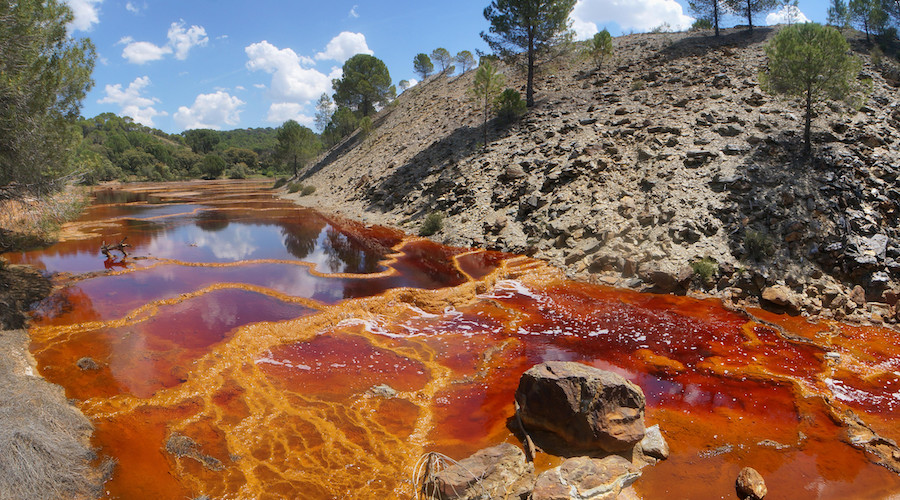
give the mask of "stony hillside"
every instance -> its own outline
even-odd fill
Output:
[[[737,302],[765,297],[763,304],[795,312],[893,322],[900,281],[900,231],[897,224],[900,189],[894,185],[900,171],[900,110],[895,69],[873,65],[859,36],[853,45],[865,62],[863,73],[874,80],[873,91],[861,110],[826,107],[814,121],[814,159],[801,157],[802,111],[791,103],[762,94],[756,76],[765,62],[763,47],[773,29],[728,30],[719,39],[703,34],[637,34],[614,39],[616,57],[599,72],[592,72],[589,63],[572,58],[544,71],[537,84],[537,103],[520,122],[504,128],[492,122],[484,147],[479,116],[466,94],[474,74],[435,77],[405,93],[375,119],[376,129],[367,137],[353,136],[327,153],[301,175],[300,182],[316,186],[316,193],[300,202],[360,219],[399,226],[415,234],[428,212],[444,213],[444,229],[432,237],[454,245],[488,247],[545,258],[579,278],[663,292],[705,291]],[[521,76],[507,69],[510,85],[521,89]],[[706,257],[718,263],[705,269],[696,262]]]

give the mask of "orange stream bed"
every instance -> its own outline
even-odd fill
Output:
[[[850,411],[886,439],[900,440],[900,351],[894,330],[808,322],[755,310],[753,317],[725,310],[717,300],[645,294],[569,281],[540,261],[494,252],[447,248],[394,231],[326,217],[275,199],[258,183],[194,183],[126,186],[124,191],[101,191],[84,218],[65,227],[63,241],[49,250],[6,255],[13,262],[27,262],[56,274],[57,292],[34,308],[31,347],[43,377],[62,386],[95,425],[94,443],[100,454],[119,461],[106,489],[107,498],[360,498],[411,498],[413,465],[424,452],[437,451],[458,459],[486,446],[517,441],[508,426],[519,376],[531,366],[546,360],[573,360],[617,372],[641,386],[647,395],[647,424],[659,424],[672,449],[670,459],[645,469],[635,488],[644,498],[734,498],[733,480],[742,466],[754,466],[767,480],[770,498],[886,498],[900,491],[900,476],[876,463],[876,458],[853,445],[840,416]],[[127,235],[132,256],[105,262],[96,252],[100,243],[118,241]],[[175,435],[189,438],[187,449],[166,450]],[[83,356],[95,360],[100,368],[84,370],[75,365]],[[538,468],[556,465],[560,459],[541,455]],[[372,388],[387,384],[396,394],[389,398]]]

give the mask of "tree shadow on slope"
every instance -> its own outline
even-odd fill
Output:
[[[466,180],[470,174],[461,170],[458,165],[462,161],[481,151],[484,139],[482,127],[460,126],[448,135],[436,141],[418,153],[383,179],[370,187],[365,194],[370,203],[370,208],[390,210],[400,203],[408,204],[408,198],[418,195],[425,200],[421,212],[445,210],[450,205],[462,206],[470,203],[458,203],[468,200],[474,203],[474,194]],[[488,145],[510,134],[511,126],[503,126],[495,119],[488,123]]]
[[[746,29],[736,28],[717,37],[710,35],[702,35],[688,36],[672,43],[659,52],[668,61],[674,61],[684,58],[696,57],[704,55],[710,51],[722,48],[737,49],[742,49],[752,45],[764,42],[770,35],[774,29],[770,27],[756,27],[752,32]]]

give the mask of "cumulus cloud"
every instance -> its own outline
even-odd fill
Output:
[[[104,86],[106,96],[97,102],[101,104],[115,104],[119,106],[121,115],[129,116],[136,122],[151,127],[155,125],[153,119],[157,116],[166,116],[167,112],[156,110],[155,105],[159,103],[159,99],[142,96],[143,90],[151,84],[148,75],[137,78],[124,89],[121,84],[109,85]]]
[[[365,37],[362,33],[346,32],[341,32],[327,44],[325,51],[316,54],[315,59],[320,60],[335,60],[342,63],[354,55],[359,54],[366,54],[371,55],[375,53],[368,48]]]
[[[72,11],[73,15],[73,19],[68,26],[68,31],[71,32],[78,30],[83,31],[90,31],[95,24],[99,23],[99,5],[104,0],[65,0]]]
[[[262,70],[272,75],[270,90],[273,100],[280,102],[308,103],[322,94],[331,90],[331,78],[317,70],[303,66],[311,61],[298,55],[290,48],[280,49],[266,41],[250,44],[244,49],[249,59],[246,65],[251,71]]]
[[[667,22],[675,30],[683,30],[689,28],[695,19],[684,14],[682,6],[675,0],[578,0],[570,18],[577,36],[583,39],[591,36],[598,31],[597,26],[615,22],[624,30],[648,31]]]
[[[778,11],[768,14],[766,18],[766,24],[770,25],[796,23],[805,23],[810,21],[797,6],[790,5],[785,5]]]
[[[183,21],[172,23],[167,34],[169,45],[174,52],[176,59],[182,60],[186,59],[190,49],[196,46],[205,46],[208,42],[208,38],[205,30],[202,26],[192,25],[190,28],[186,29]]]
[[[167,33],[168,44],[161,46],[145,41],[135,41],[129,36],[124,37],[117,43],[126,45],[122,54],[123,58],[134,64],[141,64],[162,59],[167,55],[172,54],[179,60],[185,60],[190,50],[194,47],[207,45],[209,39],[203,26],[193,25],[186,29],[184,21],[178,21],[171,24]]]
[[[149,42],[136,42],[130,41],[123,50],[122,56],[131,63],[138,64],[144,64],[153,61],[163,59],[165,55],[172,53],[172,49],[167,46],[161,47]]]
[[[213,129],[220,129],[223,125],[234,126],[238,125],[241,108],[245,103],[239,99],[223,91],[218,91],[214,93],[198,95],[191,107],[181,106],[173,116],[176,123],[184,129],[206,128]]]
[[[267,121],[280,124],[288,120],[292,119],[305,126],[312,127],[315,121],[314,117],[307,115],[303,113],[305,106],[298,103],[273,103],[270,107],[267,117]]]

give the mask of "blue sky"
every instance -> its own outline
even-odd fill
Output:
[[[450,2],[423,0],[370,1],[364,0],[297,1],[279,0],[67,0],[76,16],[70,28],[74,37],[91,37],[100,57],[94,74],[95,86],[84,102],[82,114],[89,117],[108,111],[172,133],[192,128],[231,129],[276,126],[291,118],[311,127],[315,102],[322,93],[331,94],[331,79],[340,76],[340,66],[355,53],[371,53],[385,62],[394,81],[413,80],[412,59],[419,52],[430,53],[435,47],[445,47],[453,54],[463,50],[488,50],[478,34],[489,27],[481,14],[490,0],[457,0]],[[666,22],[676,28],[687,27],[693,20],[683,0],[579,0],[572,16],[573,26],[582,39],[605,27],[615,35],[625,32],[642,32]],[[799,9],[811,20],[824,22],[827,0],[800,0]],[[725,19],[726,26],[739,23],[739,19]]]

